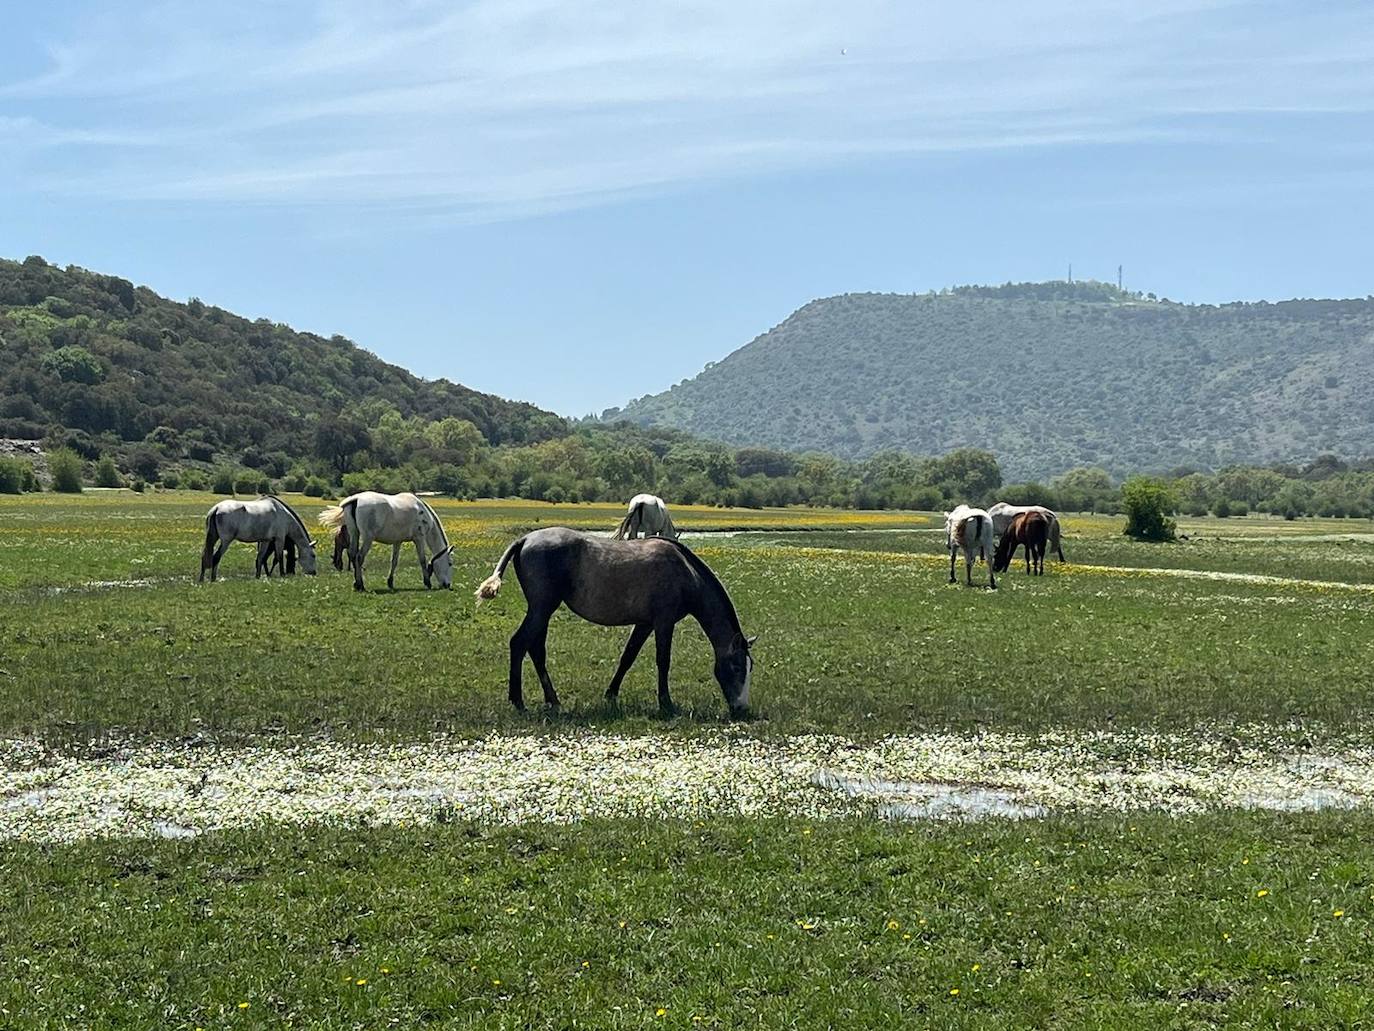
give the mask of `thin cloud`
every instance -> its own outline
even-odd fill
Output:
[[[1199,115],[1368,111],[1374,75],[1359,56],[1374,45],[1374,13],[1360,6],[1170,0],[1149,5],[1104,1],[949,6],[800,0],[760,7],[716,0],[671,6],[484,0],[458,8],[446,3],[279,5],[260,1],[213,13],[183,0],[171,0],[130,18],[95,13],[79,36],[49,41],[50,67],[34,76],[0,86],[0,137],[22,143],[7,162],[12,187],[106,198],[232,203],[361,205],[482,220],[577,207],[735,177],[802,171],[899,154],[1197,139]],[[95,148],[99,160],[65,161],[66,148]]]

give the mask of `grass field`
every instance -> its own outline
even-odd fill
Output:
[[[470,594],[514,535],[541,524],[611,529],[618,507],[438,502],[456,551],[455,591],[423,591],[412,554],[404,553],[396,593],[384,590],[389,549],[374,550],[365,596],[342,574],[253,581],[249,547],[234,546],[215,585],[195,583],[207,495],[106,493],[0,499],[0,827],[38,829],[40,841],[0,840],[0,868],[10,889],[0,903],[0,1024],[7,1026],[903,1027],[1358,1026],[1370,986],[1374,765],[1370,744],[1374,543],[1355,521],[1183,520],[1179,545],[1139,545],[1119,537],[1120,519],[1066,517],[1066,564],[1032,580],[1014,566],[994,592],[947,585],[937,514],[674,509],[680,529],[746,531],[688,539],[725,582],[756,645],[753,720],[731,725],[695,626],[681,626],[672,677],[681,716],[657,714],[651,654],[642,655],[613,710],[600,698],[627,632],[556,618],[549,660],[565,709],[517,715],[505,704],[505,642],[524,611],[516,581],[479,609]],[[792,777],[806,799],[816,754],[837,767],[870,753],[886,757],[877,777],[1027,793],[1040,816],[957,822],[878,818],[862,806],[810,806],[766,785]],[[386,812],[325,789],[345,763],[301,756],[334,747],[345,757],[418,749],[421,778],[394,785]],[[230,821],[195,824],[196,797],[239,799],[226,754],[293,756],[300,767]],[[1310,777],[1329,809],[1206,794],[1200,777]],[[435,802],[464,742],[481,741],[495,758],[485,776],[505,809]],[[189,840],[160,840],[141,806],[149,784],[187,815]],[[614,770],[570,778],[540,758],[583,749]],[[81,809],[75,786],[95,777],[120,817]],[[641,804],[581,807],[558,792],[626,792]],[[1081,764],[1082,805],[1062,797],[1071,764]],[[284,824],[269,815],[295,798],[303,814]],[[712,784],[717,754],[736,772]],[[291,498],[309,521],[322,503]]]

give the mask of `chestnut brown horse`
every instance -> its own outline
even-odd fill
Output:
[[[1017,547],[1025,546],[1027,574],[1043,575],[1045,553],[1050,534],[1050,520],[1042,513],[1033,509],[1017,516],[1013,519],[999,541],[994,562],[994,570],[999,573],[1008,569]]]

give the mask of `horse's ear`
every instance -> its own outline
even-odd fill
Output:
[[[745,641],[746,645],[752,647],[754,643],[758,640],[758,635],[754,635],[746,638]]]

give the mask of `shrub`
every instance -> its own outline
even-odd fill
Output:
[[[203,491],[207,489],[208,482],[205,476],[201,472],[194,470],[186,472],[182,480],[182,485],[184,489],[196,491]]]
[[[329,490],[329,485],[326,481],[319,477],[310,477],[306,482],[303,488],[303,492],[306,496],[313,497],[324,497]]]
[[[270,493],[271,489],[270,479],[261,473],[242,473],[235,479],[233,485],[235,493],[252,494],[265,494]]]
[[[121,487],[123,483],[112,457],[104,454],[98,461],[95,472],[95,482],[96,486],[107,488]]]
[[[174,490],[180,485],[181,481],[180,475],[174,470],[168,470],[161,478],[162,485],[167,489]]]
[[[147,485],[146,481],[141,478],[136,477],[130,485],[133,491],[140,494],[145,492]]]
[[[53,491],[66,493],[80,493],[83,488],[83,463],[76,453],[66,447],[51,454],[47,460],[53,479]]]
[[[214,471],[211,486],[213,492],[219,494],[233,494],[235,490],[235,475],[233,469],[226,467],[220,467]]]
[[[0,458],[0,493],[7,494],[18,494],[22,492],[24,483],[23,467],[29,464],[17,458]]]
[[[1176,500],[1167,485],[1158,479],[1141,476],[1129,478],[1122,486],[1121,494],[1127,518],[1124,534],[1139,540],[1150,541],[1173,541],[1176,536],[1176,523],[1169,517],[1176,507]]]

